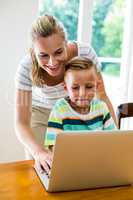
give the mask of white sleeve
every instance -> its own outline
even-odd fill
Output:
[[[17,89],[25,90],[27,91],[31,91],[32,89],[31,73],[31,61],[29,56],[26,56],[20,63],[16,72],[15,79],[15,85]]]
[[[94,50],[90,45],[86,44],[77,43],[78,49],[78,56],[81,56],[86,57],[92,60],[96,66],[99,72],[101,69],[101,63],[99,61],[95,51]]]

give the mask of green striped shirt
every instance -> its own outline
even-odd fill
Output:
[[[62,98],[63,99],[58,100],[52,110],[48,121],[48,126],[45,139],[45,144],[46,146],[50,145],[54,145],[55,143],[56,133],[57,135],[60,130],[68,131],[91,130],[89,131],[96,130],[111,130],[116,129],[116,126],[111,116],[107,106],[104,102],[98,99],[93,99],[90,105],[90,112],[87,114],[82,114],[78,113],[71,107],[66,99]]]

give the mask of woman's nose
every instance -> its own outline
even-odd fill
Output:
[[[49,65],[53,66],[57,64],[57,62],[55,58],[51,56],[49,59],[48,64]]]

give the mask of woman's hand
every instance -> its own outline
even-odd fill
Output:
[[[43,149],[39,151],[34,154],[35,164],[36,168],[38,169],[40,173],[42,173],[47,172],[45,173],[49,174],[51,167],[53,154],[52,151],[48,150],[43,150]]]
[[[106,93],[104,83],[102,76],[100,72],[98,72],[97,77],[97,88],[96,92],[97,98],[98,98],[106,103],[113,119],[116,125],[117,126],[118,126],[117,121],[114,110],[113,106],[111,102]]]
[[[98,98],[104,101],[107,97],[107,95],[105,89],[104,83],[101,73],[98,73],[97,76],[97,91],[96,89],[97,98]]]

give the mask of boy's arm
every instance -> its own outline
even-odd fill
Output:
[[[48,122],[48,127],[46,132],[44,145],[48,147],[53,146],[55,144],[56,136],[59,132],[59,131],[63,130],[62,119],[59,111],[57,106],[54,106],[50,114]]]

